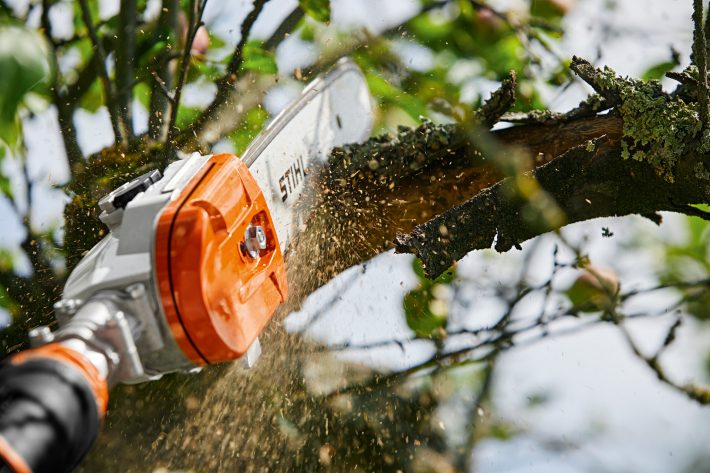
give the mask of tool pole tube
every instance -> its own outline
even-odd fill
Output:
[[[70,336],[59,341],[15,354],[0,365],[0,473],[62,473],[72,471],[84,457],[96,439],[108,403],[108,379],[118,360],[116,355],[101,347],[80,338]],[[86,304],[84,315],[96,305]],[[58,335],[64,331],[64,327],[58,331]],[[71,320],[65,327],[71,326]]]

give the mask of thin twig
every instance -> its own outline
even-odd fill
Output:
[[[87,0],[79,0],[83,21],[86,27],[96,55],[98,68],[96,69],[101,80],[112,127],[117,142],[123,146],[127,145],[127,137],[125,136],[123,128],[119,125],[120,115],[115,97],[111,80],[110,80],[106,66],[106,54],[102,43],[98,37],[94,26]]]
[[[165,83],[159,76],[157,71],[151,71],[151,76],[154,80],[157,92],[158,90],[162,96],[166,99],[168,103],[173,104],[175,103],[174,99],[172,96]]]
[[[624,338],[634,354],[648,366],[655,374],[658,380],[669,386],[675,390],[681,393],[703,405],[710,405],[710,389],[705,388],[691,383],[683,385],[677,383],[668,377],[657,356],[650,357],[644,354],[631,335],[627,327],[622,324],[623,317],[616,314],[615,323],[619,328]],[[675,331],[677,328],[677,324],[673,324],[666,339],[670,338],[670,331]]]
[[[299,7],[295,7],[292,11],[281,23],[264,43],[262,47],[266,50],[273,50],[293,31],[305,14],[304,11]]]
[[[494,353],[484,367],[483,379],[481,388],[471,407],[469,414],[469,422],[466,429],[467,435],[467,439],[463,454],[460,460],[461,467],[460,471],[464,471],[468,472],[473,471],[473,450],[474,450],[480,435],[479,428],[482,418],[481,412],[482,406],[488,402],[490,397],[493,384],[494,370],[498,355]]]
[[[137,15],[136,0],[121,0],[118,22],[117,42],[115,56],[115,74],[117,110],[124,146],[133,136],[132,115],[133,88],[135,80],[135,76],[136,24]]]
[[[236,76],[244,58],[244,50],[254,24],[260,15],[265,5],[270,0],[255,0],[253,8],[241,24],[241,35],[240,40],[235,49],[228,65],[225,76],[221,80],[226,88],[233,85],[236,80]]]
[[[202,113],[195,122],[192,127],[192,132],[198,136],[208,122],[216,118],[224,105],[229,101],[237,81],[239,69],[243,63],[244,55],[244,49],[250,35],[251,30],[254,24],[260,15],[265,5],[270,0],[255,0],[253,8],[243,21],[241,25],[241,36],[239,41],[235,48],[224,75],[216,81],[217,85],[217,92],[213,100]]]
[[[174,103],[171,109],[166,141],[166,148],[168,154],[172,152],[174,132],[182,93],[188,74],[191,57],[191,51],[194,40],[198,30],[203,25],[202,18],[208,0],[191,0],[190,5],[190,14],[189,27],[178,74],[178,80],[174,95]]]
[[[57,109],[59,126],[69,166],[71,172],[84,161],[84,157],[77,140],[76,129],[73,122],[74,102],[68,101],[62,92],[60,87],[61,73],[57,65],[57,47],[52,36],[52,27],[49,13],[51,6],[49,0],[43,0],[40,20],[45,38],[50,45],[50,50],[51,60],[54,65],[54,71],[51,88],[53,101]]]
[[[166,46],[162,52],[156,70],[150,71],[155,80],[152,90],[149,111],[148,135],[155,140],[166,140],[168,133],[168,119],[175,102],[170,90],[173,86],[174,76],[171,64],[172,55],[177,49],[177,37],[179,0],[165,0],[163,4],[163,9],[158,22],[158,37],[166,42]]]

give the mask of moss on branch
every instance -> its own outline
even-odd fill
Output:
[[[585,60],[575,57],[571,67],[579,76],[593,87],[607,102],[615,104],[615,112],[619,114],[623,121],[623,136],[621,157],[649,163],[658,174],[670,182],[675,181],[675,169],[679,159],[698,146],[696,141],[702,130],[702,123],[695,103],[688,103],[681,96],[665,94],[659,81],[643,81],[619,76],[610,68],[597,69]]]

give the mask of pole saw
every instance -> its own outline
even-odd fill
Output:
[[[68,472],[76,467],[95,441],[107,408],[109,388],[118,383],[139,383],[160,378],[164,374],[239,359],[251,367],[261,352],[258,336],[288,294],[284,257],[307,217],[305,201],[314,194],[308,179],[324,165],[333,146],[367,139],[372,125],[371,100],[363,74],[353,63],[343,59],[333,70],[309,84],[299,98],[276,117],[239,158],[231,154],[193,155],[170,164],[163,173],[154,170],[117,188],[99,201],[100,217],[111,232],[86,254],[67,279],[62,298],[54,306],[59,328],[53,332],[47,327],[38,327],[29,332],[32,348],[8,358],[0,367],[0,472],[29,473]]]

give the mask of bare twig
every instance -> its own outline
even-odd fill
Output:
[[[169,104],[174,104],[174,99],[171,94],[166,85],[159,76],[157,71],[151,71],[151,76],[154,80],[154,86],[155,84],[154,93],[158,91]]]
[[[614,313],[614,323],[619,327],[624,338],[634,354],[648,366],[655,374],[658,380],[669,386],[675,390],[681,393],[703,405],[710,405],[710,389],[705,388],[692,383],[682,385],[671,379],[666,373],[658,358],[658,353],[650,357],[644,354],[633,338],[627,327],[624,326],[623,321],[624,317]],[[659,354],[666,346],[666,340],[672,342],[679,324],[677,321],[670,328],[663,346],[659,350]]]
[[[186,81],[190,63],[192,45],[198,30],[202,25],[202,17],[208,0],[191,0],[190,5],[190,13],[189,26],[178,74],[178,80],[174,94],[174,103],[170,111],[170,118],[168,125],[166,144],[166,149],[169,155],[172,151],[173,145],[174,130],[180,103],[182,92]]]
[[[479,427],[482,419],[481,410],[484,405],[488,403],[490,397],[493,384],[494,370],[497,359],[496,353],[488,361],[483,369],[483,378],[480,390],[473,403],[469,412],[469,421],[466,429],[467,435],[466,445],[459,460],[460,471],[473,471],[473,452],[480,436]]]
[[[293,31],[305,14],[303,10],[299,7],[295,7],[292,11],[280,24],[267,40],[264,42],[263,47],[266,50],[273,50]]]
[[[219,118],[220,111],[225,104],[229,102],[236,87],[239,69],[242,64],[244,57],[244,48],[249,38],[252,27],[261,13],[265,5],[270,0],[255,0],[253,8],[243,21],[241,27],[241,36],[239,41],[235,48],[224,75],[217,82],[217,92],[215,97],[194,123],[192,128],[192,132],[198,135],[202,132],[203,128],[211,121]],[[275,38],[273,42],[277,42]]]
[[[95,52],[97,63],[97,71],[101,80],[112,127],[117,142],[123,146],[127,146],[127,138],[124,127],[120,125],[121,115],[118,108],[111,80],[110,80],[106,66],[107,59],[103,44],[97,35],[93,22],[87,0],[79,0],[82,14],[82,19],[85,24]]]
[[[244,58],[244,49],[250,35],[252,27],[260,15],[265,5],[270,0],[254,0],[253,8],[241,24],[241,36],[239,41],[228,64],[226,74],[220,80],[220,86],[227,88],[234,84],[238,70],[242,63]]]
[[[133,88],[135,80],[134,64],[136,60],[135,55],[136,46],[135,42],[137,9],[135,0],[121,0],[118,18],[118,29],[115,61],[116,103],[121,131],[122,141],[124,145],[133,137],[132,118],[132,110]]]
[[[51,5],[49,0],[43,0],[41,16],[40,20],[42,25],[42,29],[45,37],[50,45],[51,59],[54,64],[54,72],[51,89],[54,103],[57,109],[59,126],[70,170],[72,171],[84,161],[84,156],[78,144],[75,126],[73,120],[73,113],[74,109],[72,103],[68,101],[60,89],[60,80],[61,74],[57,65],[57,57],[56,46],[52,34],[52,27],[49,15]]]
[[[174,77],[171,58],[172,53],[177,50],[177,35],[179,0],[165,0],[163,4],[163,9],[158,22],[158,36],[167,43],[155,71],[150,71],[155,81],[152,88],[151,99],[149,110],[149,117],[148,134],[153,139],[161,141],[167,139],[168,131],[168,118],[175,103],[170,91],[173,87]]]

